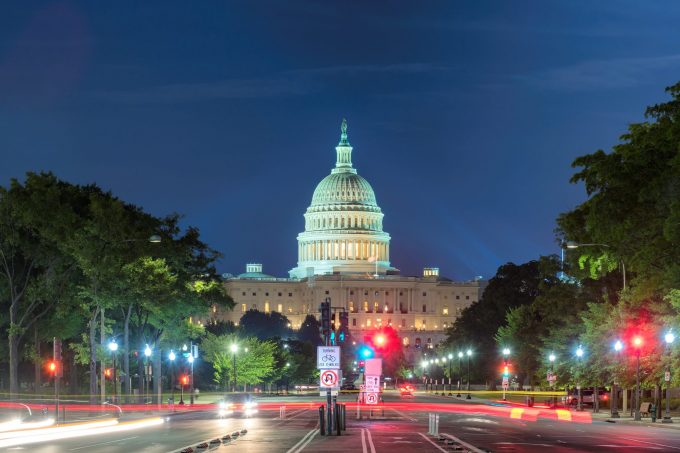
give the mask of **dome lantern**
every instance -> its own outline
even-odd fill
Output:
[[[351,155],[353,149],[348,141],[347,126],[347,121],[343,118],[341,125],[341,135],[340,140],[336,148],[337,157],[336,166],[331,173],[349,172],[356,173],[356,170],[352,168]]]

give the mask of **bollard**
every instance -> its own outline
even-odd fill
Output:
[[[431,435],[433,434],[432,418],[432,414],[430,413],[428,413],[428,434]]]
[[[281,420],[285,419],[286,413],[286,406],[280,406],[280,413],[279,417]]]
[[[437,436],[438,436],[439,428],[439,416],[437,413],[435,416],[435,424],[434,435]]]
[[[344,403],[342,406],[342,429],[346,431],[346,406]]]
[[[339,436],[341,435],[341,421],[340,406],[337,402],[334,407],[335,417],[334,416],[335,423],[336,435]]]
[[[320,435],[323,436],[325,435],[325,421],[324,406],[322,405],[320,406],[319,407],[319,415]]]
[[[359,420],[361,419],[361,409],[359,400],[357,400],[356,411],[356,419]]]

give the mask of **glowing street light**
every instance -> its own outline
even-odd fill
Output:
[[[466,399],[471,399],[470,388],[470,358],[472,354],[471,348],[466,351],[467,359],[467,375],[468,373],[467,380],[467,395]]]
[[[583,410],[582,401],[582,393],[580,379],[580,372],[579,375],[579,381],[577,385],[578,397],[577,411],[581,411]],[[583,345],[579,345],[576,351],[576,354],[579,365],[579,371],[581,371],[580,368],[581,367],[580,363],[581,363],[580,359],[583,357],[584,353],[582,346]]]
[[[618,395],[616,377],[614,377],[614,381],[612,385],[610,398],[611,402],[611,418],[620,418],[617,406],[618,402]],[[617,339],[614,343],[613,347],[617,354],[617,362],[619,359],[619,355],[625,346],[621,340]]]
[[[459,361],[458,374],[458,378],[457,389],[458,391],[456,396],[461,398],[460,389],[461,391],[462,371],[462,359],[464,355],[462,351],[459,351],[458,354]]]
[[[145,344],[144,355],[146,357],[147,361],[145,369],[145,379],[144,381],[146,386],[145,393],[146,399],[146,403],[150,402],[149,401],[149,393],[151,373],[150,357],[152,353],[152,351],[148,344]]]
[[[174,410],[174,393],[175,383],[174,362],[176,358],[176,353],[175,355],[174,350],[171,350],[168,356],[168,357],[171,362],[171,396],[173,404],[173,412]]]
[[[640,336],[635,336],[633,339],[633,344],[636,351],[637,362],[636,383],[635,408],[635,412],[634,421],[641,421],[640,404],[640,356],[641,348],[643,341]]]
[[[668,367],[665,373],[664,377],[667,384],[666,397],[666,404],[665,413],[661,423],[672,423],[672,420],[670,416],[670,387],[671,371],[670,367],[671,359],[671,348],[672,344],[675,340],[675,335],[669,330],[664,337],[668,351],[669,355]]]
[[[233,381],[232,392],[236,392],[237,373],[236,368],[236,353],[238,350],[238,345],[234,343],[230,345],[230,351],[232,352],[233,366]]]

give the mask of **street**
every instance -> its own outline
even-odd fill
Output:
[[[163,422],[157,425],[65,439],[57,439],[34,443],[8,444],[6,439],[0,442],[7,450],[51,453],[87,451],[98,452],[172,452],[196,445],[244,429],[248,431],[237,438],[211,449],[218,452],[236,448],[241,452],[335,452],[358,451],[365,453],[388,452],[430,452],[453,451],[458,447],[472,451],[504,452],[509,451],[523,452],[556,451],[561,452],[594,451],[601,452],[680,451],[680,431],[672,426],[659,427],[627,422],[611,423],[599,418],[591,420],[589,412],[579,413],[541,409],[503,406],[491,401],[461,399],[419,394],[412,398],[403,398],[393,393],[386,393],[384,409],[373,410],[372,418],[367,420],[368,412],[362,409],[360,421],[351,395],[341,395],[340,401],[347,403],[347,430],[340,436],[320,436],[318,429],[318,408],[322,398],[313,396],[269,397],[260,399],[261,410],[255,417],[218,419],[212,410],[180,413],[162,418]],[[439,414],[439,436],[428,435],[429,414]],[[285,419],[280,419],[280,408],[286,405]]]

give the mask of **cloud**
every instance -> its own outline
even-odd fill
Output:
[[[449,68],[422,63],[404,63],[402,64],[372,65],[345,65],[291,70],[269,77],[258,77],[250,79],[227,79],[208,82],[199,82],[168,84],[133,90],[98,91],[90,94],[95,100],[126,104],[167,104],[229,99],[248,99],[302,96],[311,94],[321,89],[326,79],[337,77],[347,77],[370,76],[374,74],[424,74],[445,71]]]
[[[680,63],[680,54],[673,54],[664,56],[614,59],[595,61],[587,61],[548,70],[531,75],[516,76],[515,78],[526,83],[544,89],[565,91],[583,91],[601,89],[614,89],[631,87],[642,84],[654,77],[662,70],[677,67]]]

